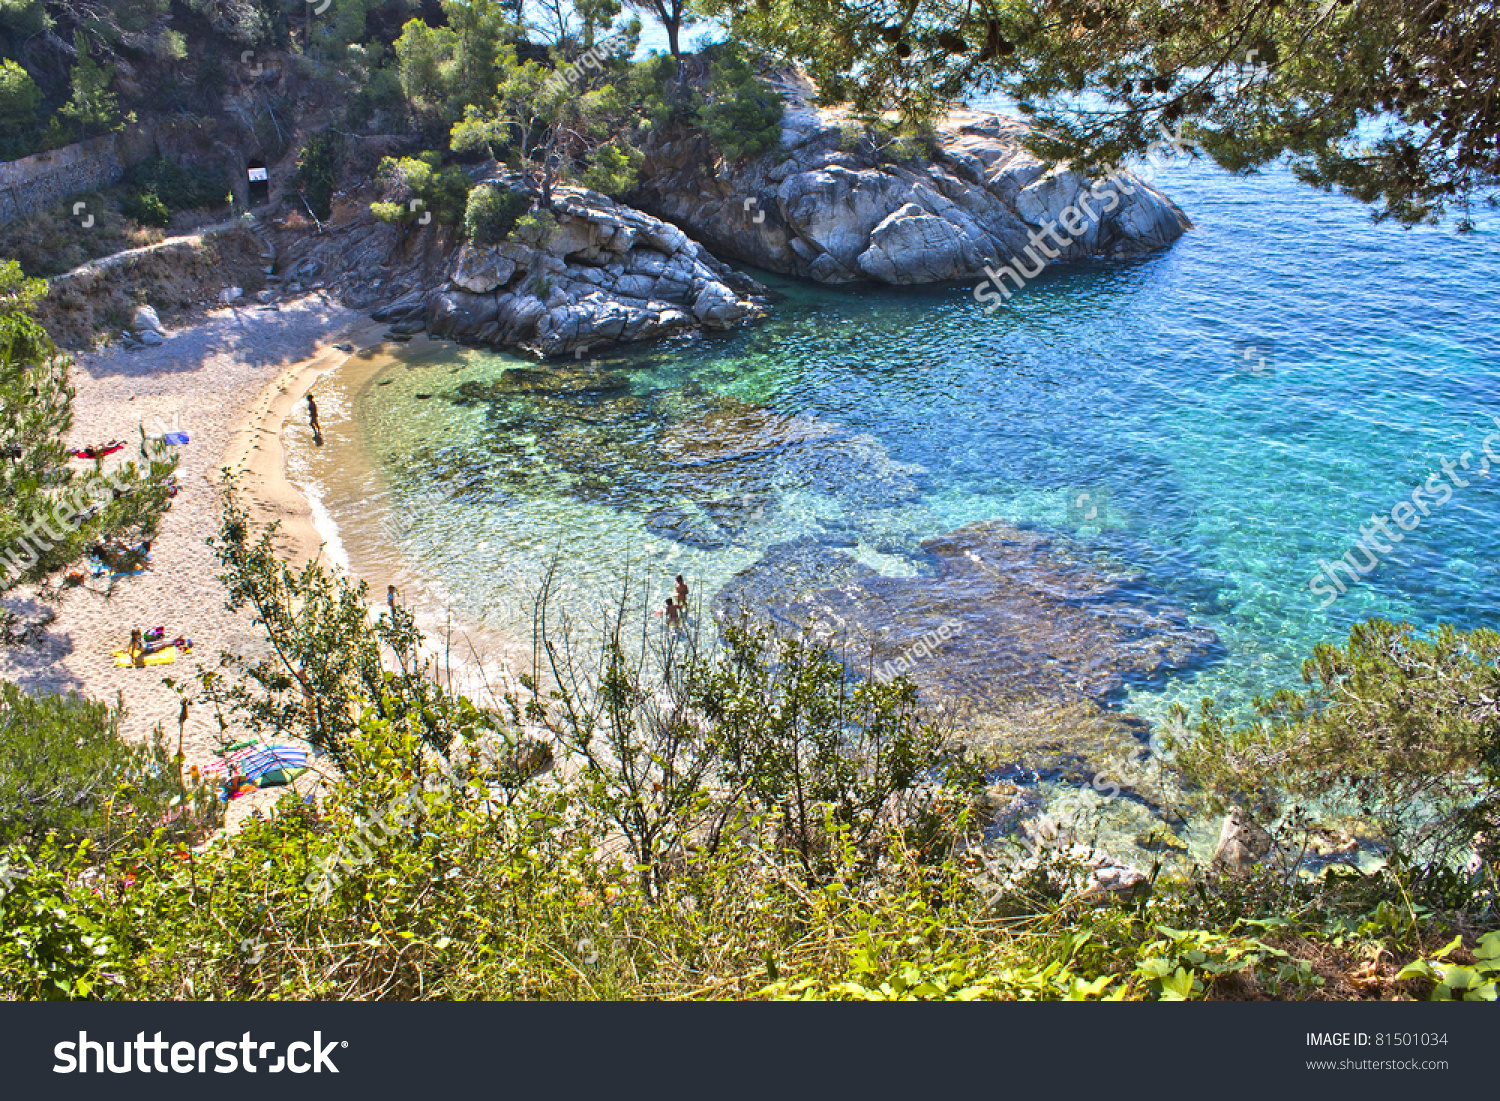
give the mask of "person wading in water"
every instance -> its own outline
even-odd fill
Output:
[[[314,441],[317,446],[322,446],[323,442],[317,407],[313,394],[309,392],[306,398],[308,404],[310,425],[314,435]]]

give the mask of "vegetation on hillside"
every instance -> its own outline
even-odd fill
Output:
[[[1490,5],[1423,0],[1226,0],[1192,4],[1162,0],[1114,4],[1098,0],[994,0],[979,4],[942,0],[871,4],[836,0],[770,0],[754,4],[704,0],[702,10],[727,24],[732,37],[807,66],[830,102],[850,100],[862,110],[896,109],[922,119],[973,91],[999,90],[1042,126],[1032,143],[1044,157],[1072,156],[1089,168],[1117,164],[1159,140],[1159,128],[1184,129],[1189,139],[1225,168],[1246,172],[1288,156],[1301,179],[1320,188],[1338,188],[1376,207],[1376,214],[1409,224],[1435,218],[1456,205],[1463,225],[1471,203],[1490,199],[1500,173],[1500,118],[1495,107],[1500,71],[1500,14]]]
[[[112,6],[94,0],[10,0],[0,12],[0,154],[11,157],[110,131],[160,113],[164,100],[203,117],[250,116],[259,139],[283,152],[293,100],[245,85],[263,55],[285,55],[343,134],[398,134],[445,155],[455,125],[468,151],[512,152],[543,172],[586,172],[601,146],[604,177],[628,188],[631,140],[616,110],[583,102],[611,87],[624,115],[640,110],[651,125],[700,125],[731,160],[764,147],[775,108],[730,53],[715,59],[708,79],[682,50],[679,31],[700,19],[714,20],[737,50],[807,66],[828,102],[849,102],[863,115],[899,110],[914,125],[930,120],[946,103],[978,91],[1000,90],[1041,125],[1030,140],[1044,157],[1071,156],[1087,167],[1104,167],[1142,153],[1165,125],[1232,170],[1249,171],[1286,156],[1313,186],[1341,189],[1406,224],[1460,212],[1491,195],[1500,172],[1500,120],[1494,112],[1500,16],[1486,7],[1435,0],[1223,0],[1199,6],[1156,0],[1117,5],[1087,0],[996,0],[978,5],[942,0],[873,5],[836,0],[770,0],[749,5],[716,0],[587,0],[530,8],[514,0],[341,0],[323,12],[277,0],[151,0]],[[629,11],[662,25],[669,39],[654,92],[628,62],[639,41],[640,23]]]
[[[216,545],[232,606],[252,608],[269,644],[259,660],[226,654],[177,688],[189,705],[325,750],[324,778],[311,801],[291,793],[236,834],[201,838],[213,819],[202,789],[182,780],[177,812],[145,809],[171,789],[161,749],[111,750],[114,714],[77,698],[40,703],[0,691],[0,755],[18,753],[15,718],[25,709],[80,750],[57,757],[59,803],[37,802],[38,785],[0,785],[0,823],[17,821],[18,791],[31,790],[29,826],[0,851],[0,994],[28,998],[521,998],[720,997],[878,999],[1495,998],[1500,966],[1494,851],[1473,831],[1442,847],[1403,831],[1367,834],[1388,859],[1371,871],[1337,860],[1310,861],[1295,839],[1309,813],[1373,820],[1408,797],[1418,770],[1467,793],[1467,820],[1488,831],[1496,809],[1495,727],[1481,703],[1494,670],[1492,637],[1444,632],[1425,642],[1392,625],[1371,624],[1309,664],[1323,688],[1297,702],[1278,696],[1274,730],[1231,734],[1230,723],[1210,717],[1184,757],[1188,784],[1210,798],[1240,798],[1250,789],[1229,787],[1214,748],[1262,739],[1254,791],[1283,806],[1272,847],[1248,873],[1156,867],[1127,893],[1099,889],[1086,847],[1029,843],[1026,860],[985,819],[982,769],[919,709],[909,681],[862,681],[820,643],[731,627],[717,651],[689,633],[642,634],[644,609],[625,586],[600,638],[585,643],[545,583],[536,603],[536,661],[519,694],[475,703],[449,693],[400,605],[371,618],[364,589],[313,565],[294,572],[275,559],[267,531],[254,531],[230,491]],[[1391,720],[1409,717],[1378,740],[1381,754],[1408,753],[1421,767],[1376,769],[1346,732]],[[1312,753],[1311,783],[1289,760]],[[91,778],[90,797],[68,802],[82,777]],[[1316,777],[1350,785],[1346,799]],[[1327,807],[1291,804],[1333,795]]]

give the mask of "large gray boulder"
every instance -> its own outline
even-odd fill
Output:
[[[680,226],[718,254],[781,273],[832,283],[869,280],[892,285],[987,278],[986,268],[1005,266],[1017,257],[1034,270],[1028,251],[1048,263],[1143,254],[1167,246],[1191,226],[1186,216],[1162,193],[1128,172],[1097,184],[1065,165],[1046,165],[1020,146],[1029,129],[1021,121],[965,109],[954,110],[939,124],[936,154],[901,160],[858,139],[841,111],[812,106],[813,86],[796,73],[781,73],[769,81],[786,103],[780,149],[733,165],[719,161],[702,137],[663,141],[648,150],[641,188],[633,198],[641,207]],[[1035,235],[1053,233],[1042,249]]]
[[[763,288],[717,261],[678,228],[584,189],[564,188],[553,209],[557,225],[549,234],[520,229],[505,243],[487,246],[463,245],[452,258],[446,286],[425,300],[428,333],[465,342],[523,348],[545,357],[574,354],[610,345],[653,339],[697,328],[726,329],[758,317],[764,312]]]
[[[1270,834],[1253,820],[1248,813],[1239,808],[1233,808],[1223,821],[1220,834],[1212,861],[1213,866],[1234,875],[1243,874],[1251,870],[1269,854],[1273,846],[1273,840]]]

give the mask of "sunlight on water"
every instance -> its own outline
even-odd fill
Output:
[[[1169,703],[1208,695],[1240,707],[1255,693],[1298,682],[1298,667],[1316,642],[1341,640],[1350,625],[1371,615],[1468,627],[1496,624],[1500,576],[1492,548],[1500,512],[1500,477],[1472,477],[1327,607],[1310,587],[1322,564],[1350,552],[1373,515],[1387,516],[1447,460],[1478,454],[1500,411],[1500,297],[1493,217],[1472,234],[1371,225],[1363,207],[1298,187],[1281,171],[1245,180],[1193,165],[1159,181],[1197,223],[1169,252],[1139,260],[1051,270],[989,317],[967,288],[820,288],[773,281],[787,296],[764,325],[733,334],[612,353],[590,369],[606,383],[547,381],[548,393],[505,371],[538,365],[511,355],[445,346],[406,355],[347,388],[348,451],[313,457],[293,439],[293,465],[312,481],[331,479],[330,455],[368,454],[371,469],[346,494],[322,493],[352,550],[382,543],[452,596],[457,613],[524,636],[533,592],[551,555],[560,554],[573,605],[585,610],[608,598],[625,570],[659,604],[680,572],[705,602],[773,546],[801,538],[846,553],[888,578],[932,573],[921,542],[979,520],[1000,520],[1053,535],[1104,570],[1126,573],[1218,635],[1224,652],[1190,672],[1131,686],[1118,706],[1158,720]]]

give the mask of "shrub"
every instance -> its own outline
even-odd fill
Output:
[[[25,69],[12,60],[0,60],[0,153],[9,158],[23,156],[31,150],[37,121],[37,109],[42,99],[42,93]]]
[[[765,153],[777,147],[780,141],[783,106],[780,98],[757,78],[750,64],[741,51],[725,50],[722,58],[714,62],[708,90],[708,103],[699,110],[700,124],[716,147],[729,159],[735,161]]]
[[[224,205],[227,185],[222,177],[210,170],[196,165],[183,166],[167,159],[158,159],[139,166],[132,172],[128,185],[132,194],[153,194],[165,209],[172,211],[199,209]]]
[[[643,153],[627,145],[623,148],[614,141],[601,146],[595,151],[593,162],[583,173],[581,180],[584,186],[612,197],[619,197],[634,189],[639,181],[639,168],[643,160]]]
[[[430,212],[435,220],[444,224],[460,224],[464,221],[469,196],[473,184],[467,173],[459,166],[441,167],[441,155],[434,151],[426,151],[418,157],[383,158],[377,171],[377,182],[384,188],[385,198],[379,205],[386,209],[377,212],[372,204],[372,213],[382,221],[406,223],[419,221],[425,212]],[[402,208],[398,214],[392,207]]]
[[[171,212],[155,191],[133,191],[127,194],[121,205],[122,213],[143,226],[165,227],[169,224]]]
[[[1301,671],[1311,690],[1301,693],[1285,690],[1255,701],[1257,720],[1237,724],[1204,700],[1195,738],[1174,748],[1185,775],[1208,793],[1214,808],[1238,805],[1265,822],[1290,810],[1321,808],[1357,812],[1402,865],[1445,867],[1463,863],[1476,843],[1492,861],[1500,848],[1493,833],[1500,820],[1496,781],[1500,773],[1500,730],[1491,701],[1500,687],[1500,634],[1484,630],[1462,633],[1443,626],[1418,639],[1409,625],[1373,620],[1352,628],[1347,646],[1319,645]]]
[[[532,199],[525,193],[483,184],[469,193],[464,220],[465,233],[470,240],[479,245],[496,244],[508,238],[519,219],[530,210]]]
[[[197,801],[183,786],[176,763],[169,758],[159,726],[150,742],[134,744],[119,737],[122,706],[111,707],[73,695],[29,695],[10,682],[0,682],[0,845],[22,842],[33,847],[54,831],[68,844],[85,837],[105,848],[125,834],[166,821],[170,813],[188,797],[197,814],[176,816],[173,821],[183,828],[215,818],[219,802],[199,789]]]
[[[538,210],[528,213],[517,219],[512,235],[535,247],[541,247],[549,241],[557,228],[556,218],[547,211]]]
[[[338,135],[330,132],[321,132],[310,137],[299,156],[293,183],[305,198],[308,205],[319,219],[331,216],[333,194],[336,190],[344,155],[344,143]]]

